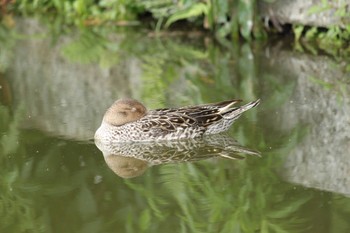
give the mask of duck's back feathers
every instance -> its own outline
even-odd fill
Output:
[[[157,128],[165,131],[172,132],[178,131],[180,127],[184,129],[191,128],[196,129],[203,132],[203,133],[208,130],[212,133],[214,133],[225,131],[242,113],[259,104],[260,100],[255,101],[239,107],[232,106],[242,101],[236,99],[221,102],[208,104],[178,108],[166,108],[151,110],[143,120],[145,129],[149,127],[152,128]]]

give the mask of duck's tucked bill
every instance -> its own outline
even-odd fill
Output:
[[[233,106],[242,100],[231,100],[215,103],[177,108],[167,108],[151,110],[147,110],[145,106],[136,100],[130,99],[119,99],[106,111],[101,125],[95,134],[95,139],[106,143],[136,141],[148,141],[169,140],[200,137],[199,136],[219,133],[228,130],[234,121],[244,112],[256,106],[260,103],[260,99],[241,106]]]

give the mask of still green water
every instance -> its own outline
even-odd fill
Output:
[[[34,20],[18,21],[16,29],[0,29],[0,232],[8,233],[27,232],[216,232],[350,232],[350,80],[348,60],[303,51],[290,47],[288,42],[278,41],[271,44],[234,44],[218,45],[204,35],[194,33],[187,36],[169,35],[158,37],[146,32],[110,32],[111,28],[62,32],[40,25]],[[150,108],[173,107],[241,98],[246,102],[261,98],[261,104],[243,115],[227,133],[210,138],[153,145],[149,147],[125,146],[120,154],[103,153],[97,148],[92,139],[105,111],[113,101],[122,97],[136,98]],[[213,148],[224,154],[238,159],[230,159],[213,152]],[[136,176],[126,180],[123,176]],[[119,154],[132,156],[127,159]],[[249,153],[237,153],[244,150]],[[254,151],[260,151],[259,157]]]

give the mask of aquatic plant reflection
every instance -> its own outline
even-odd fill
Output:
[[[95,141],[96,146],[102,151],[105,160],[110,169],[116,174],[124,178],[130,178],[142,175],[146,171],[148,167],[156,165],[171,163],[188,162],[214,158],[239,159],[245,159],[244,155],[260,156],[260,152],[239,145],[237,141],[230,137],[224,134],[217,134],[198,138],[181,140],[135,143],[123,143],[105,144],[98,140]]]

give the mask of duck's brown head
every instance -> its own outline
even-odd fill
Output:
[[[142,104],[136,100],[132,99],[120,99],[113,103],[111,107],[107,110],[103,118],[103,121],[111,125],[116,126],[120,126],[125,124],[128,123],[136,121],[140,119],[144,116],[146,115],[147,111],[146,107]]]

